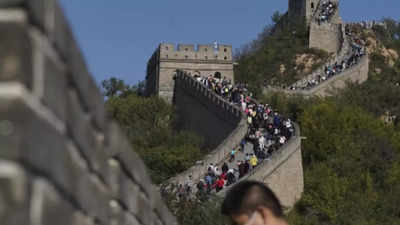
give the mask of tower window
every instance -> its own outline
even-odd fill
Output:
[[[189,56],[185,55],[185,59],[188,59],[188,57]]]
[[[168,58],[168,55],[166,55],[166,58]]]
[[[227,57],[225,55],[224,59],[227,60]]]
[[[314,3],[312,1],[311,5],[311,9],[314,9]]]
[[[185,48],[185,51],[188,51],[188,48]]]
[[[224,52],[227,52],[227,50],[228,49],[224,48]]]

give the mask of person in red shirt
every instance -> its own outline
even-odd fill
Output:
[[[218,180],[216,182],[216,192],[218,192],[223,189],[225,181],[224,180],[221,175]]]

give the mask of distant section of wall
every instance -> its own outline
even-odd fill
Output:
[[[115,124],[106,120],[103,98],[95,82],[89,73],[82,55],[66,19],[58,3],[53,0],[1,0],[0,5],[0,182],[0,220],[2,225],[47,225],[51,224],[64,225],[139,225],[162,225],[177,224],[176,220],[163,203],[159,194],[153,187],[143,162],[131,148],[129,142]]]
[[[209,163],[217,164],[223,161],[234,147],[237,147],[245,136],[248,128],[246,119],[243,116],[240,109],[226,101],[217,95],[183,71],[178,71],[175,80],[175,86],[174,101],[182,128],[193,131],[203,137],[209,147],[214,150],[203,159],[201,163],[176,176],[169,181],[171,183],[182,183],[187,180],[188,176],[192,175],[194,181],[203,177]]]
[[[359,83],[360,84],[368,80],[369,66],[369,59],[367,54],[360,59],[359,63],[351,68],[346,70],[338,75],[337,75],[322,83],[310,89],[306,90],[292,90],[277,88],[272,87],[264,88],[263,93],[278,92],[283,92],[287,94],[297,94],[307,96],[311,96],[316,95],[321,97],[328,96],[333,89],[339,89],[344,88],[347,82]]]
[[[233,71],[232,50],[232,46],[219,44],[216,50],[213,45],[197,45],[181,44],[176,48],[174,44],[160,44],[148,62],[146,81],[146,91],[147,95],[158,95],[171,103],[174,91],[174,82],[173,78],[177,69],[193,74],[197,74],[203,76],[213,75],[217,72],[226,77],[234,81]]]

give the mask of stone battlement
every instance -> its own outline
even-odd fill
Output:
[[[201,61],[218,61],[222,63],[232,63],[232,45],[223,45],[219,44],[217,49],[214,48],[214,45],[204,45],[182,44],[178,44],[177,47],[173,44],[168,44],[164,43],[159,45],[160,55],[160,60],[178,60]]]
[[[217,72],[233,81],[234,83],[232,55],[232,46],[228,45],[218,45],[218,49],[214,52],[214,45],[187,45],[181,44],[177,46],[173,44],[160,44],[149,60],[147,65],[146,86],[146,95],[157,95],[172,103],[174,84],[173,76],[178,69],[193,74],[204,76],[213,75]]]

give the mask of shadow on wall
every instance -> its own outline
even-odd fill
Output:
[[[175,101],[181,111],[177,112],[184,117],[182,127],[192,128],[193,131],[205,138],[209,137],[208,141],[213,150],[205,156],[201,163],[193,166],[187,170],[168,180],[166,183],[181,184],[187,181],[188,175],[192,176],[193,181],[197,181],[203,177],[207,168],[210,163],[218,164],[224,161],[233,148],[236,148],[247,133],[248,127],[247,121],[238,107],[233,106],[228,102],[213,92],[186,73],[182,71],[177,71],[175,82]],[[192,112],[197,110],[197,112]]]
[[[179,118],[177,126],[178,129],[193,131],[205,140],[203,148],[214,149],[230,135],[238,126],[242,118],[242,115],[239,108],[230,104],[230,103],[214,93],[185,72],[179,71],[175,77],[175,81],[173,102],[177,110],[177,115]]]

